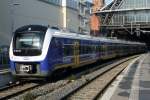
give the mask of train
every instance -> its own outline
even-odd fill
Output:
[[[62,69],[71,68],[76,68],[99,61],[100,61],[113,58],[118,57],[136,54],[145,52],[146,51],[146,47],[145,43],[133,42],[126,41],[114,39],[110,39],[101,37],[94,37],[92,36],[79,34],[67,31],[56,29],[58,28],[52,28],[48,26],[38,25],[27,25],[19,28],[15,30],[10,46],[9,54],[10,60],[10,67],[12,75],[16,77],[25,79],[34,78],[45,78],[51,75],[54,71]]]

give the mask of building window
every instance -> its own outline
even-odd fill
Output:
[[[39,0],[47,3],[49,3],[57,5],[61,5],[62,0]]]
[[[72,9],[77,9],[78,8],[77,5],[77,1],[73,0],[67,0],[67,7],[74,8]]]

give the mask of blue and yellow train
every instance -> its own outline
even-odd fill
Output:
[[[141,43],[134,42],[130,42],[118,40],[109,39],[97,37],[93,37],[86,35],[82,35],[74,33],[66,32],[39,25],[28,25],[17,29],[15,32],[11,42],[9,55],[10,57],[11,71],[13,75],[22,78],[30,78],[45,77],[49,76],[53,72],[58,69],[66,68],[70,67],[71,68],[76,68],[84,65],[87,64],[95,62],[99,60],[99,61],[116,57],[134,54],[145,52],[145,44]]]

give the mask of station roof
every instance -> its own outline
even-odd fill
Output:
[[[111,31],[112,31],[113,29],[114,33],[118,34],[127,33],[129,34],[127,35],[131,37],[133,37],[133,35],[131,33],[135,34],[135,37],[133,38],[137,38],[135,40],[145,41],[150,43],[150,8],[150,0],[113,0],[110,4],[105,6],[101,9],[97,10],[97,12],[92,12],[102,17],[101,18],[101,22],[102,20],[101,27],[103,29],[105,29]],[[140,34],[139,36],[136,34]],[[124,35],[126,35],[125,38],[127,36],[126,34]],[[120,32],[122,33],[119,33]]]

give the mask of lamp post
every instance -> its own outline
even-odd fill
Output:
[[[133,31],[132,22],[131,20],[131,35],[133,35]]]
[[[139,38],[140,35],[140,30],[141,32],[140,28],[140,24],[137,24],[136,29],[136,33]]]
[[[14,30],[15,18],[14,19],[15,12],[15,7],[21,4],[17,3],[14,3],[14,0],[12,0],[11,3],[11,11],[10,9],[11,15],[11,32],[12,34]]]

